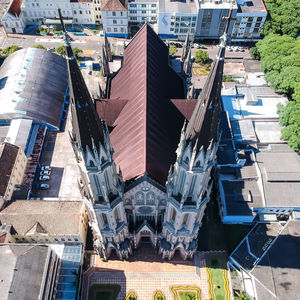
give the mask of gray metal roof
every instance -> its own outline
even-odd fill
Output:
[[[267,207],[300,207],[300,158],[298,154],[293,151],[286,145],[281,145],[278,147],[272,145],[269,150],[260,152],[256,154],[256,157],[260,171],[262,175],[263,182]]]
[[[246,0],[244,1],[240,1],[244,4],[242,5],[238,5],[238,13],[247,14],[251,14],[255,13],[259,14],[263,14],[267,15],[267,11],[263,2],[263,0]]]
[[[46,123],[55,127],[59,126],[64,97],[67,85],[67,72],[65,59],[57,55],[41,49],[27,48],[18,51],[10,55],[4,62],[0,69],[0,120],[10,120],[17,117],[29,118],[37,122]]]
[[[20,300],[31,299],[39,299],[40,290],[43,282],[43,278],[44,270],[48,263],[47,256],[49,247],[40,245],[22,245],[13,244],[9,245],[0,245],[0,277],[3,281],[0,282],[0,300],[10,300],[16,299]]]

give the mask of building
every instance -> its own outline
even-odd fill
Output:
[[[65,34],[68,66],[73,130],[71,137],[82,180],[81,184],[83,198],[88,209],[89,221],[93,231],[95,248],[102,257],[109,257],[114,251],[120,259],[131,254],[132,250],[144,242],[149,242],[165,257],[171,259],[177,249],[184,259],[192,257],[197,248],[197,237],[206,205],[210,198],[212,183],[210,177],[215,164],[218,136],[217,132],[220,94],[226,39],[226,34],[222,40],[216,60],[213,65],[207,82],[198,100],[190,101],[184,98],[184,82],[169,65],[168,47],[161,41],[149,24],[145,24],[125,49],[124,64],[118,73],[112,78],[108,75],[107,99],[101,99],[94,105],[72,52],[68,36]],[[189,121],[184,122],[187,106],[192,113],[187,117]]]
[[[264,4],[263,0],[237,0],[238,8],[234,25],[232,32],[232,41],[251,42],[255,42],[259,40],[260,36],[260,32],[266,20],[268,13]]]
[[[4,207],[5,203],[11,200],[15,185],[22,183],[23,178],[27,161],[27,157],[25,155],[23,150],[19,147],[9,143],[4,143],[0,145],[0,176],[1,180],[0,181],[0,209]]]
[[[300,264],[299,257],[300,245],[299,241],[300,231],[300,220],[291,218],[287,221],[281,222],[266,222],[256,224],[229,257],[230,265],[238,271],[244,287],[245,292],[253,299],[261,300],[266,299],[284,299],[295,298],[299,293]]]
[[[95,10],[93,2],[93,0],[70,0],[71,7],[73,14],[73,24],[90,25],[94,25],[96,20],[95,17]],[[64,16],[64,12],[62,10],[62,12]]]
[[[23,13],[21,8],[22,4],[22,0],[11,0],[6,12],[1,19],[1,22],[7,34],[8,33],[23,33],[25,26],[26,28],[26,23],[24,13]]]
[[[195,35],[197,23],[198,13],[198,9],[199,9],[197,1],[178,1],[164,0],[160,0],[159,3],[158,28],[158,33],[161,38],[177,38],[184,41],[187,35],[194,37]]]
[[[61,259],[54,249],[50,246],[44,245],[22,245],[12,244],[8,245],[0,244],[0,263],[1,267],[0,271],[1,283],[1,300],[24,299],[54,299],[59,275],[59,271],[61,263]]]
[[[134,1],[130,1],[128,4],[128,19],[129,23],[133,23],[133,24],[137,23],[142,24],[146,22],[148,22],[152,24],[157,24],[158,19],[159,5],[159,1],[155,1],[151,0],[150,1],[140,0],[136,0]]]
[[[102,19],[104,32],[105,31],[108,37],[119,37],[123,38],[128,36],[128,0],[103,0],[101,4]]]
[[[101,7],[101,1],[99,0],[94,0],[93,3],[94,12],[95,20],[95,24],[99,25],[102,24]]]
[[[88,223],[88,218],[84,204],[80,201],[58,201],[18,200],[12,203],[0,212],[0,225],[11,225],[11,233],[12,237],[16,243],[54,243],[59,242],[67,244],[81,244],[85,247]]]
[[[195,38],[203,40],[204,39],[217,39],[223,34],[226,22],[226,20],[222,17],[228,17],[230,9],[232,9],[231,17],[234,18],[237,12],[237,6],[235,0],[222,0],[218,1],[204,0],[199,0],[199,7],[197,11],[198,14],[197,19],[197,26],[195,32]],[[230,36],[232,31],[234,21],[229,22],[228,32]]]

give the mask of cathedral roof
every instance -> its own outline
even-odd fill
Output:
[[[175,161],[176,157],[175,153],[179,140],[184,118],[170,99],[183,99],[184,94],[183,81],[171,68],[168,61],[168,48],[160,39],[149,25],[145,24],[125,49],[124,61],[123,66],[118,73],[111,81],[110,97],[115,103],[117,99],[125,99],[127,102],[113,123],[113,129],[110,135],[111,142],[115,152],[114,159],[117,165],[121,167],[124,180],[130,180],[138,178],[146,174],[159,183],[165,184],[169,168]],[[101,113],[102,108],[97,107],[101,118],[105,119],[105,114]],[[116,109],[119,111],[124,102],[119,102]]]

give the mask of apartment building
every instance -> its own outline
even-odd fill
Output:
[[[103,0],[101,5],[103,28],[109,37],[128,37],[128,14],[127,10],[128,8],[128,4],[127,0]]]
[[[1,177],[0,184],[0,210],[4,206],[5,202],[9,201],[13,193],[14,187],[17,184],[21,184],[22,182],[27,161],[27,157],[25,155],[23,150],[19,147],[15,145],[4,142],[0,147],[0,179]]]
[[[185,40],[187,34],[194,36],[196,31],[197,20],[198,14],[198,2],[193,0],[188,0],[185,2],[166,0],[160,0],[159,3],[158,29],[158,33],[161,38],[177,38],[180,40]]]
[[[93,0],[70,0],[70,3],[73,15],[73,24],[75,24],[90,25],[95,24],[95,17],[94,13]]]
[[[101,9],[101,0],[94,0],[93,2],[94,14],[95,20],[95,24],[102,24]]]
[[[159,2],[154,0],[137,0],[130,2],[128,5],[128,21],[132,23],[144,23],[146,22],[154,24],[157,23],[158,17],[159,6]]]
[[[240,42],[258,41],[260,37],[260,32],[265,22],[267,15],[267,11],[265,6],[262,0],[250,0],[252,1],[237,0],[238,8],[236,16],[236,20],[233,28],[232,35],[232,41],[242,41]]]
[[[198,20],[195,35],[196,39],[218,39],[223,33],[225,28],[226,20],[222,17],[228,17],[230,9],[232,9],[232,17],[235,17],[237,10],[237,6],[234,0],[219,0],[214,1],[208,0],[200,0],[199,3]],[[228,33],[230,34],[232,30],[234,21],[232,21],[229,25]]]

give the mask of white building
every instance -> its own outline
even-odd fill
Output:
[[[159,3],[158,29],[158,33],[161,38],[177,38],[181,40],[185,40],[187,34],[194,35],[196,30],[198,11],[199,6],[197,1],[180,2],[168,0],[160,0]]]
[[[73,15],[73,24],[77,24],[90,25],[95,24],[95,18],[94,14],[93,1],[91,0],[70,0],[71,4],[71,7]]]
[[[94,15],[95,19],[95,23],[98,24],[102,24],[101,9],[101,0],[94,0],[93,3]]]
[[[127,1],[121,0],[103,0],[101,6],[102,14],[103,28],[109,37],[128,37],[128,18],[127,5],[128,5]]]
[[[241,42],[257,41],[260,37],[260,32],[263,26],[267,16],[267,11],[265,6],[262,0],[251,0],[252,5],[250,7],[247,1],[242,1],[238,0],[238,9],[234,26],[232,33],[232,41],[243,41]]]
[[[4,15],[1,21],[2,24],[7,34],[8,33],[23,33],[24,29],[26,25],[24,19],[24,15],[21,9],[22,1],[23,0],[13,0],[8,7],[7,11]]]
[[[128,16],[129,22],[134,23],[145,23],[146,21],[149,23],[157,23],[158,15],[159,3],[158,1],[150,0],[149,1],[145,0],[136,0],[134,1],[129,3],[128,6]]]

